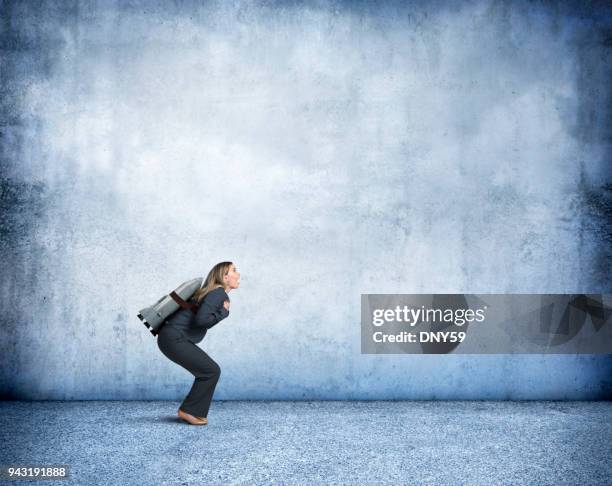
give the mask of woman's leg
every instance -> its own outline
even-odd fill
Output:
[[[189,341],[180,330],[164,325],[158,336],[158,346],[164,355],[193,374],[195,379],[191,389],[180,407],[183,411],[197,417],[207,417],[214,391],[220,376],[220,367],[209,355],[196,345]]]

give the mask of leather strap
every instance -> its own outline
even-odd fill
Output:
[[[169,295],[179,306],[185,309],[191,310],[194,314],[197,313],[198,307],[197,305],[189,303],[184,300],[174,291],[172,291]]]

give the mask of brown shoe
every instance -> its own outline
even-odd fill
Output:
[[[178,411],[178,415],[179,417],[187,422],[192,425],[207,425],[208,421],[207,418],[200,417],[194,416],[185,412],[180,409]]]

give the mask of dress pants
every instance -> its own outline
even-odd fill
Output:
[[[186,369],[195,376],[192,388],[181,404],[180,409],[187,413],[197,417],[207,417],[214,391],[220,376],[220,367],[210,356],[195,344],[187,339],[184,333],[179,329],[168,324],[164,324],[158,334],[157,341],[159,348],[165,356]]]

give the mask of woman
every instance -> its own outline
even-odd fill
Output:
[[[195,376],[192,388],[179,407],[178,416],[190,424],[197,425],[204,425],[208,423],[207,416],[214,391],[220,376],[220,367],[210,356],[195,344],[203,339],[208,330],[229,315],[230,302],[228,294],[230,290],[238,288],[240,275],[232,262],[222,262],[215,265],[210,271],[203,285],[191,298],[189,302],[199,307],[195,316],[191,310],[182,308],[170,317],[162,327],[158,335],[158,347],[166,357],[185,368]]]

